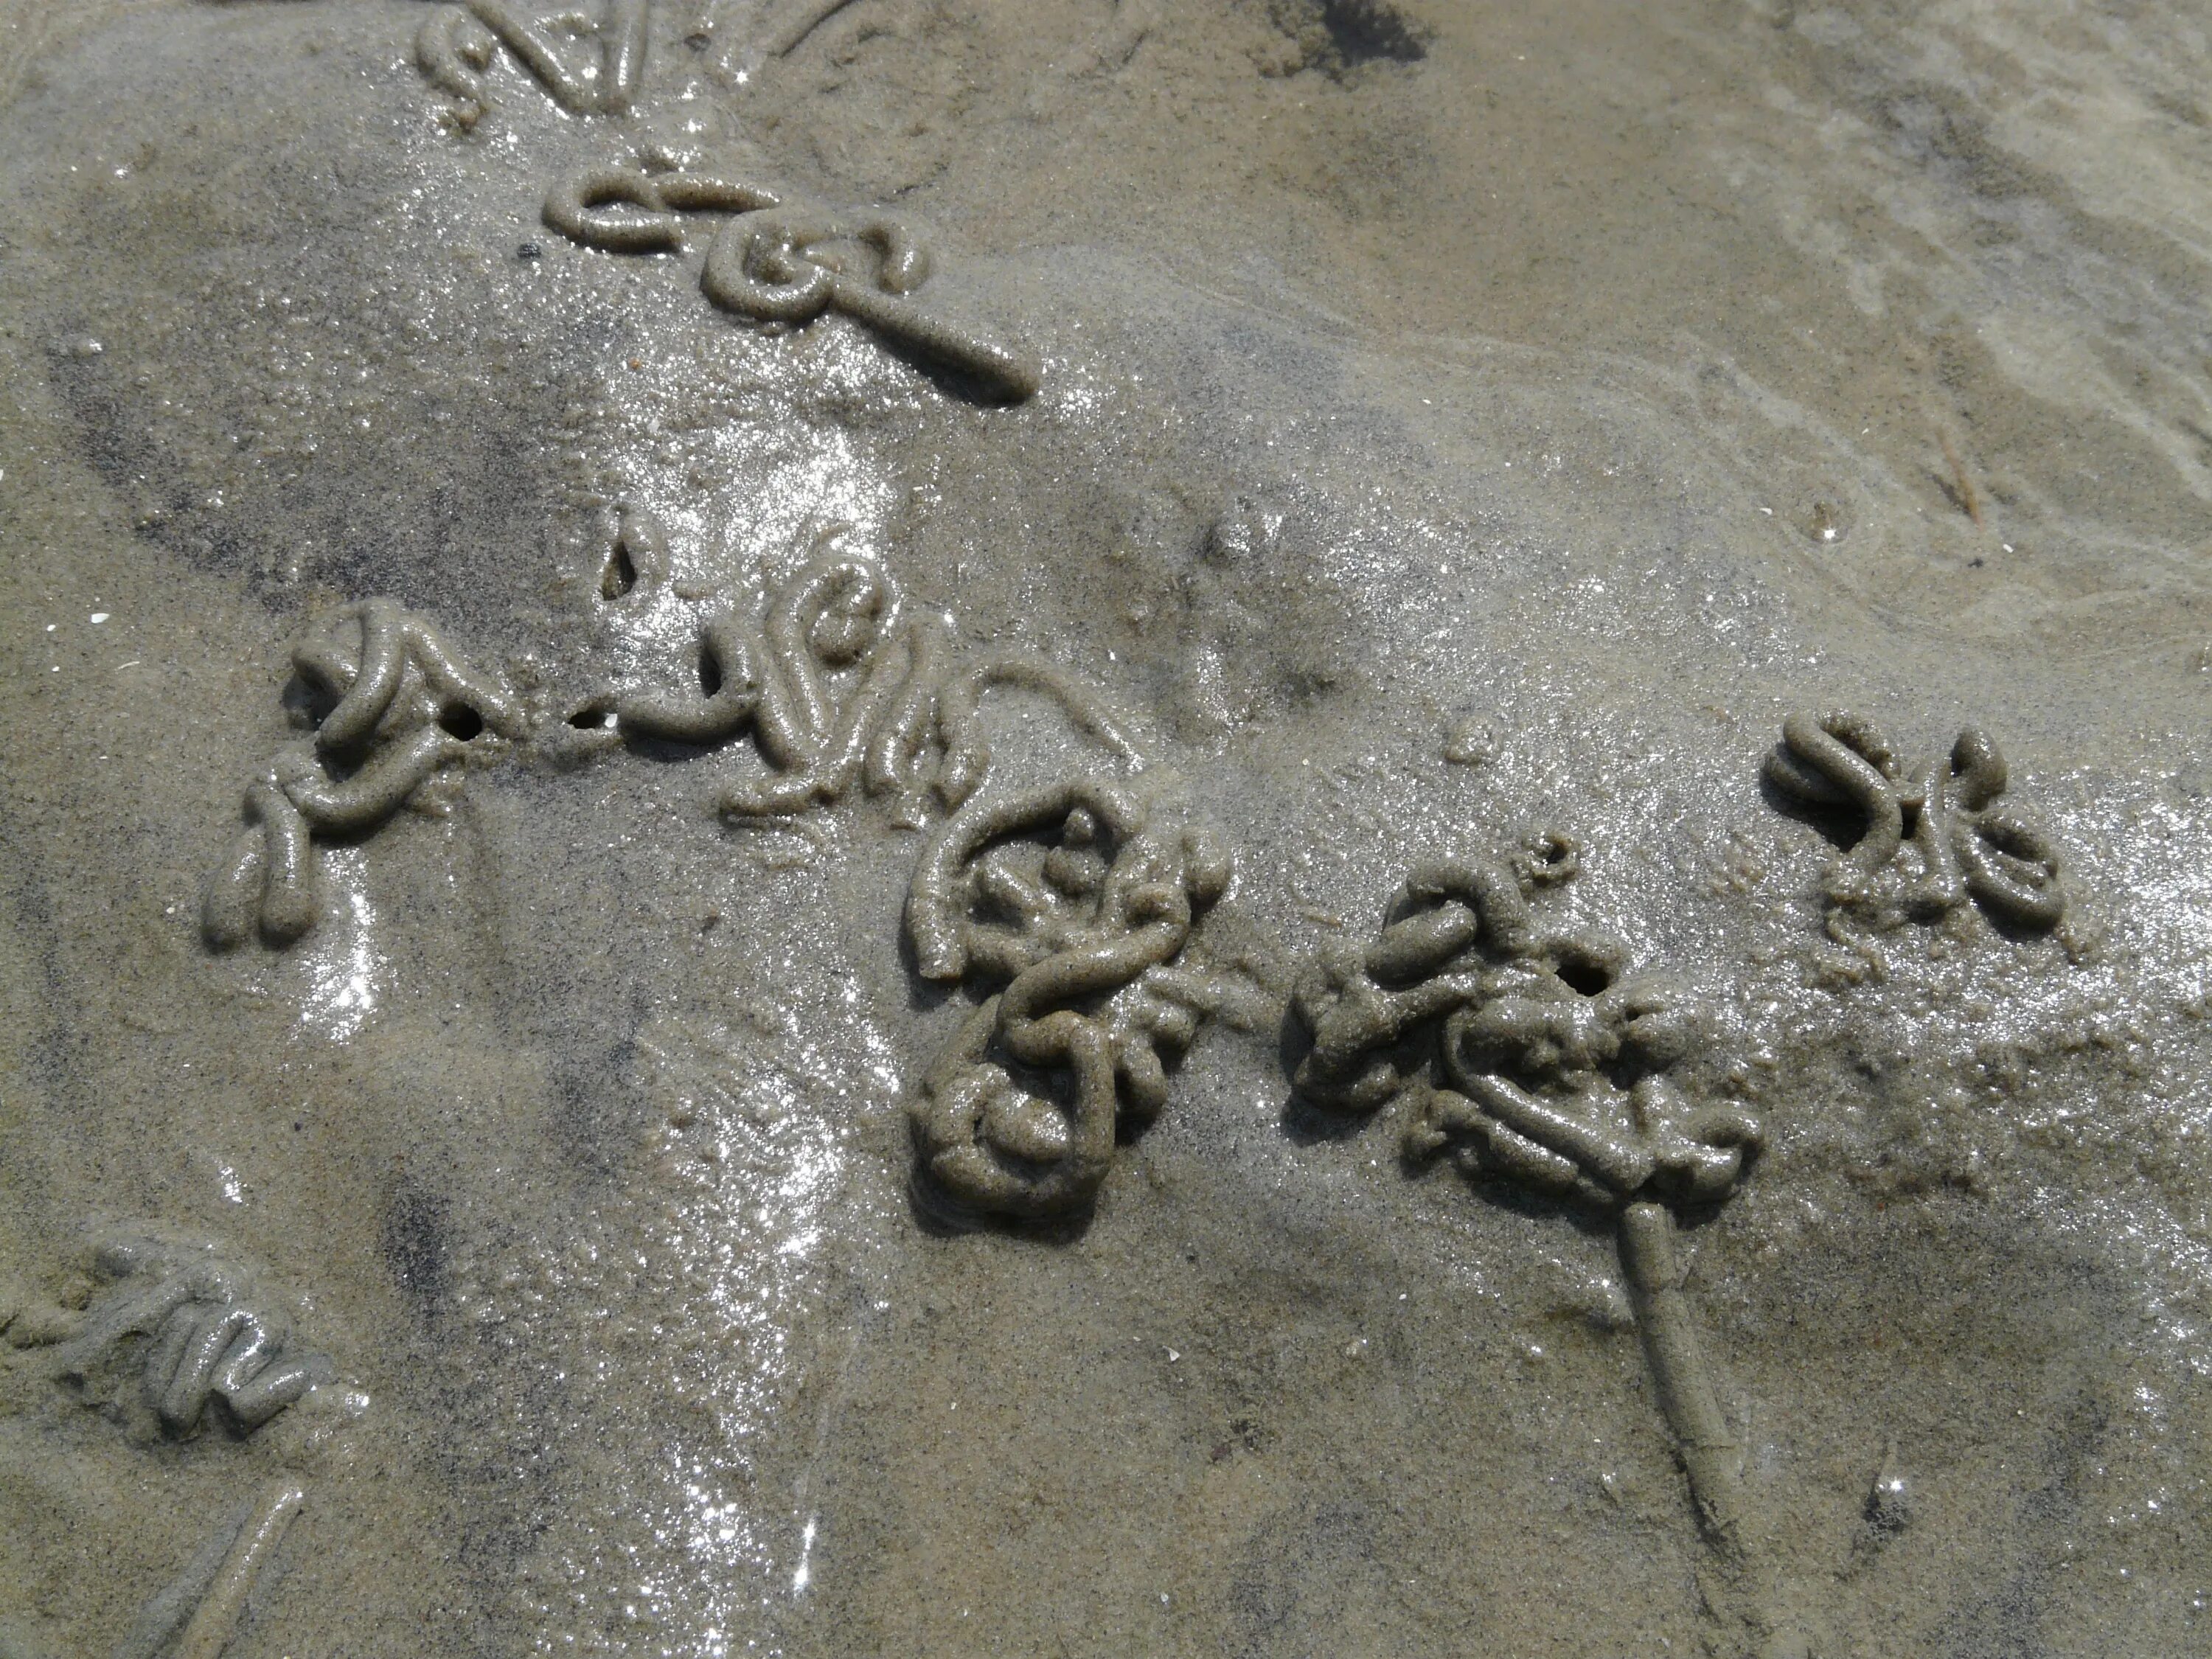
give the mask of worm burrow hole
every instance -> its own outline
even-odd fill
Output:
[[[1582,995],[1594,997],[1607,989],[1611,982],[1610,974],[1602,964],[1579,957],[1568,957],[1560,962],[1557,969],[1559,977],[1571,988]]]
[[[610,602],[628,595],[636,586],[639,579],[637,568],[625,544],[617,539],[604,567],[601,576],[600,589],[603,598]]]

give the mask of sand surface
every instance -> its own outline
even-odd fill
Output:
[[[2145,1655],[2212,1644],[2212,15],[2201,7],[1474,0],[417,0],[0,3],[0,1656]],[[932,1165],[970,1029],[996,1031],[978,1074],[1040,1091],[983,1159],[1023,1193],[1045,1193],[1088,1073],[969,1012],[1006,982],[945,972],[907,916],[948,823],[1092,779],[1130,804],[1109,882],[1192,1009],[1144,1112],[1123,1076],[1118,1136],[1042,1219],[964,1207],[956,1164]],[[1453,858],[1513,884],[1547,940],[1487,966],[1561,1018],[1517,1069],[1409,1027],[1384,1099],[1296,1088],[1314,1011],[1368,957],[1417,866]],[[1610,1103],[1661,1164],[1565,1197],[1451,1115],[1507,1073],[1545,1101]],[[1805,803],[1774,781],[1784,721],[1856,710],[1906,839],[1893,860],[1871,808]],[[1629,1017],[1582,980],[1659,970],[1701,1042],[1632,1095],[1631,1043],[1576,1070],[1574,1045]],[[779,276],[654,180],[717,179],[778,199],[800,249]],[[1003,866],[1057,914],[1097,899],[1081,838]],[[842,262],[826,313],[781,323],[729,297]],[[1624,1194],[1674,1230],[1663,1294],[1624,1267]],[[378,641],[398,653],[362,738],[337,732]],[[834,761],[929,693],[890,771]],[[1972,728],[2002,751],[2002,796],[1945,763]]]

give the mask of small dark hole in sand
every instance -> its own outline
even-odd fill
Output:
[[[702,693],[712,698],[723,688],[724,678],[721,665],[711,645],[702,644],[699,653],[698,676]]]
[[[588,704],[570,714],[567,721],[572,727],[585,731],[605,730],[615,724],[615,715],[613,710],[597,704]]]
[[[466,703],[448,703],[441,709],[438,718],[439,726],[450,735],[464,742],[473,739],[483,732],[484,723],[481,715]]]
[[[1378,59],[1403,64],[1419,62],[1425,57],[1425,31],[1388,0],[1319,0],[1320,17],[1332,46],[1347,68]]]
[[[1571,957],[1560,963],[1558,971],[1560,979],[1579,994],[1587,996],[1596,996],[1609,988],[1611,975],[1603,965],[1591,961]]]
[[[600,586],[603,599],[611,601],[625,596],[635,587],[638,580],[637,569],[626,547],[617,543],[604,567]]]

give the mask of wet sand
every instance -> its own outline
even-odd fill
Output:
[[[2183,1654],[2206,1639],[2208,847],[2206,31],[2190,12],[1674,4],[1522,9],[1423,0],[1095,0],[652,4],[628,82],[621,6],[580,33],[416,0],[1,8],[0,827],[0,1654],[449,1655]],[[1112,1133],[1066,1204],[1044,1182],[1102,1066],[1006,1014],[1014,971],[933,967],[908,899],[947,827],[1076,777],[1127,792],[1133,827],[1096,842],[1060,808],[957,872],[1030,950],[1150,945],[1084,1013],[1194,1027],[1115,1042],[1168,1062],[1156,1117],[1127,1072],[1100,1085]],[[1407,989],[1375,953],[1409,872],[1442,859],[1504,883],[1535,833],[1572,844],[1573,877],[1522,866],[1527,939],[1459,888],[1484,983],[1357,1059],[1411,1086],[1352,1100],[1308,1061],[1333,998]],[[1559,1174],[1495,1132],[1509,1072],[1536,1102],[1624,1114]],[[1784,742],[1784,720],[1850,708],[1895,757],[1860,803]],[[1620,1214],[1648,1204],[1670,1222],[1680,1293],[1630,1282]],[[1625,1033],[1646,969],[1699,1033],[1694,1056]],[[575,236],[546,220],[548,197],[610,167],[638,182]],[[765,322],[744,305],[838,262],[823,313]],[[1948,757],[1970,727],[2007,763],[1989,799]],[[1037,366],[1036,394],[975,375],[979,342]],[[976,1215],[983,1168],[1052,1213]],[[667,181],[707,178],[779,198],[744,215]],[[742,237],[770,213],[802,229],[788,268]],[[618,248],[643,195],[672,227],[660,251]],[[1003,991],[991,1049],[954,1065],[973,1010]],[[1701,1447],[1674,1362],[1696,1368],[1718,1419]],[[929,257],[899,292],[883,218]],[[1039,1093],[964,1119],[981,1078]]]

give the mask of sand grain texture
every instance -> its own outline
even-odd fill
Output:
[[[309,1493],[189,1638],[222,1655],[1011,1655],[2183,1654],[2212,1631],[2209,696],[2212,483],[2212,24],[2193,9],[1698,3],[1526,8],[1438,0],[654,0],[628,113],[564,110],[477,7],[440,24],[484,90],[470,111],[417,65],[425,0],[1,4],[0,54],[0,1656],[107,1653],[256,1493]],[[1291,985],[1335,943],[1364,949],[1415,865],[1506,857],[1540,830],[1571,837],[1579,872],[1531,902],[1692,986],[1718,1057],[1701,1085],[1756,1113],[1765,1141],[1725,1206],[1685,1206],[1673,1245],[1711,1397],[1741,1451],[1734,1542],[1700,1523],[1606,1215],[1401,1152],[1418,1097],[1347,1113],[1292,1097]],[[901,927],[915,862],[952,799],[921,718],[881,790],[863,760],[898,687],[998,660],[1029,662],[957,718],[991,799],[1096,770],[1212,826],[1236,873],[1185,949],[1223,982],[1149,1127],[1127,1113],[1093,1209],[1027,1228],[962,1225],[917,1188],[908,1109],[980,993],[923,979]],[[203,886],[240,840],[240,795],[322,713],[291,652],[346,605],[380,596],[423,619],[516,710],[514,732],[468,723],[416,668],[325,780],[404,740],[437,750],[374,824],[312,836],[313,923],[295,941],[202,937]],[[1930,899],[1910,817],[1867,896],[1835,887],[1858,820],[1761,781],[1787,719],[1856,709],[1915,772],[1973,726],[2002,750],[2002,799],[2063,866],[2064,920]],[[142,1233],[226,1265],[328,1375],[267,1423],[165,1427],[119,1376],[61,1377],[52,1355],[101,1304],[99,1243]],[[892,218],[931,256],[890,312],[889,235],[843,249],[857,303],[763,324],[702,292],[717,211],[651,252],[587,245],[547,226],[548,195],[590,168],[737,179],[848,227]],[[963,379],[962,339],[1038,365],[1034,397]],[[744,280],[800,284],[810,252],[770,240]],[[809,787],[788,816],[732,811],[793,775]],[[626,35],[544,32],[570,66]]]

